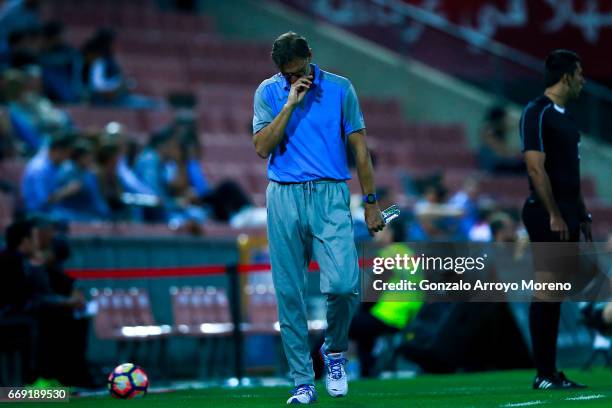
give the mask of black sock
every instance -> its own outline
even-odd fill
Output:
[[[534,360],[538,376],[552,376],[556,371],[556,357],[558,330],[559,326],[561,304],[557,302],[533,302],[530,306],[529,320],[533,351]]]

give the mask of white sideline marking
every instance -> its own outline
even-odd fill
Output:
[[[544,401],[537,400],[535,401],[530,401],[519,403],[510,403],[499,406],[505,408],[519,407],[532,406],[537,405],[541,405],[547,403]]]
[[[569,397],[565,399],[568,401],[576,401],[591,400],[596,399],[605,398],[605,395],[599,394],[595,394],[597,395],[582,395],[574,397]]]

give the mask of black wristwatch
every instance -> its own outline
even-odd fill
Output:
[[[582,221],[583,222],[593,223],[592,222],[592,215],[589,213],[587,213],[583,216]]]
[[[369,204],[373,204],[377,202],[378,198],[379,197],[375,194],[369,193],[371,194],[364,195],[363,198],[363,202]]]

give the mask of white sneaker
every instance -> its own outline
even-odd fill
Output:
[[[326,353],[322,346],[321,351],[327,372],[326,374],[325,383],[328,394],[333,397],[340,397],[348,395],[348,380],[345,367],[347,360],[342,353]]]
[[[287,404],[311,404],[317,401],[317,394],[314,385],[309,385],[305,384],[297,387],[292,391],[292,396],[287,400]]]

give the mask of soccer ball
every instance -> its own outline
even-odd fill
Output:
[[[139,396],[144,396],[146,393],[149,385],[149,381],[147,375],[142,368],[131,363],[125,363],[116,367],[108,376],[108,388],[111,396],[121,399],[130,399]]]

